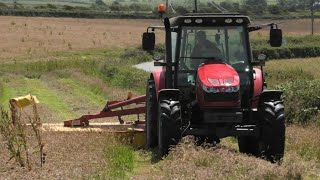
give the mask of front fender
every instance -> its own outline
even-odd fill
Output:
[[[156,95],[158,100],[159,98],[159,92],[160,90],[165,88],[165,80],[166,82],[165,76],[165,72],[166,72],[165,68],[155,68],[152,73],[151,78],[153,78],[155,83],[156,91]]]
[[[281,97],[283,93],[283,91],[277,90],[265,90],[261,93],[260,98],[260,102],[263,102],[273,100],[281,100]]]
[[[161,100],[168,99],[175,100],[173,101],[177,101],[179,100],[180,90],[178,89],[163,89],[159,91],[159,101]]]

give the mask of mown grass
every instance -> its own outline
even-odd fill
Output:
[[[309,138],[315,134],[320,133],[320,128],[312,126],[304,127],[295,125],[287,127],[285,157],[281,165],[271,163],[265,160],[239,153],[236,139],[232,138],[223,139],[222,143],[216,146],[197,146],[193,137],[185,137],[170,153],[165,159],[155,164],[150,163],[148,168],[132,178],[134,179],[320,179],[319,152],[320,140],[316,138]]]
[[[91,91],[87,89],[89,88],[84,85],[80,85],[76,80],[68,78],[63,78],[58,81],[58,82],[69,87],[69,88],[73,90],[73,95],[79,98],[84,98],[89,104],[93,104],[99,107],[101,107],[106,104],[106,99],[108,99],[109,98],[105,95],[102,95],[102,93],[95,93],[98,91]]]
[[[270,163],[264,160],[242,154],[241,154],[235,149],[226,146],[220,145],[213,147],[205,147],[197,146],[193,138],[191,137],[186,137],[179,145],[174,148],[167,158],[166,158],[155,166],[147,175],[148,179],[227,179],[300,179],[306,175],[305,167],[298,164],[298,162],[301,162],[299,158],[291,155],[287,155],[285,161],[281,166]],[[142,175],[141,179],[143,179]]]
[[[30,93],[37,96],[41,101],[42,105],[43,104],[54,112],[57,116],[57,118],[62,119],[68,119],[77,117],[79,114],[74,113],[71,105],[67,104],[61,96],[50,89],[44,82],[39,79],[32,79],[24,78],[20,85],[19,89],[16,92],[17,95],[25,95]]]

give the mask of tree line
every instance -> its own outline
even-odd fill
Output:
[[[101,18],[105,16],[100,14],[106,14],[106,18],[111,14],[125,15],[129,14],[145,14],[140,16],[142,19],[144,15],[148,18],[157,18],[157,12],[156,3],[146,0],[142,1],[136,0],[129,0],[130,2],[122,0],[114,1],[108,5],[102,0],[93,0],[91,6],[85,6],[57,5],[49,3],[45,5],[26,6],[25,7],[17,1],[11,4],[0,3],[0,15],[6,15],[6,12],[10,12],[10,15],[20,14],[33,14],[37,15],[39,12],[45,16],[46,12],[52,16],[65,16],[63,15],[73,16],[73,14],[81,14],[81,17],[86,17],[86,13],[90,17],[94,18],[97,13]],[[309,15],[309,11],[314,2],[319,2],[312,6],[316,9],[319,9],[320,0],[277,0],[276,2],[270,3],[266,0],[244,0],[240,2],[226,0],[219,3],[220,6],[231,12],[236,12],[253,17],[266,18],[271,17],[280,18],[286,16],[292,18],[306,17]],[[193,8],[192,4],[177,3],[171,5],[168,7],[168,15],[172,16],[184,14],[192,12]],[[220,13],[219,9],[210,1],[200,1],[198,9],[200,13]],[[319,13],[315,15],[318,17]]]

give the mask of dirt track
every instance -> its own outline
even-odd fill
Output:
[[[110,141],[107,134],[100,132],[88,132],[84,133],[68,132],[45,132],[43,135],[43,141],[45,142],[46,162],[43,168],[41,169],[37,166],[33,166],[35,169],[30,172],[26,169],[20,167],[15,164],[13,160],[7,163],[9,156],[6,150],[3,146],[0,146],[0,179],[73,179],[90,178],[100,169],[107,165],[105,164],[103,157],[103,152],[104,148]],[[0,141],[2,144],[2,140],[0,136]]]

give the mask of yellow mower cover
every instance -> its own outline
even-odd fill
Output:
[[[18,108],[22,108],[21,109],[33,103],[34,103],[38,104],[39,102],[39,101],[36,96],[34,96],[30,94],[28,95],[19,97],[10,99],[10,104]]]

